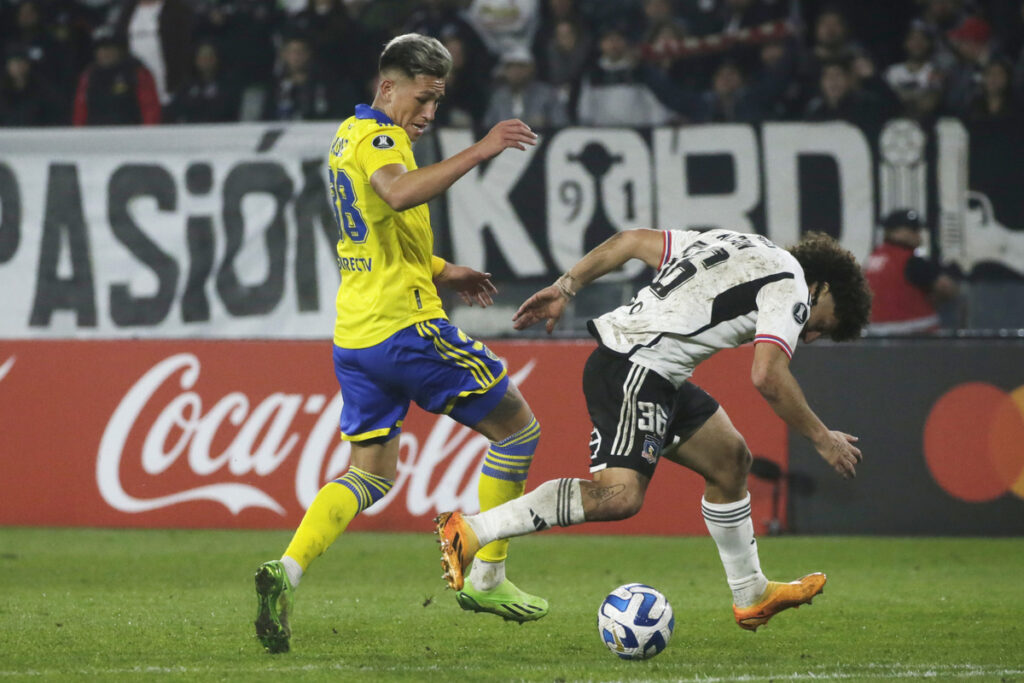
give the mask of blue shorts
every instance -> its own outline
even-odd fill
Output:
[[[340,424],[342,438],[349,441],[388,440],[399,433],[411,400],[429,412],[449,415],[464,425],[473,426],[485,418],[504,396],[508,383],[507,371],[499,359],[480,342],[473,340],[445,319],[434,319],[411,325],[378,344],[367,348],[351,349],[334,346],[333,360],[343,402]]]

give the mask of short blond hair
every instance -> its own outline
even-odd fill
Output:
[[[452,58],[447,48],[437,39],[417,33],[407,33],[391,39],[385,46],[379,58],[379,72],[397,69],[411,79],[421,74],[441,78],[447,78],[452,68]]]

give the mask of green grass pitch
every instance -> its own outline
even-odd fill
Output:
[[[680,538],[543,535],[513,541],[508,574],[521,585],[551,599],[550,615],[523,626],[460,610],[443,582],[433,535],[361,533],[346,534],[308,573],[299,590],[290,655],[265,655],[253,636],[253,571],[260,562],[277,556],[291,535],[281,532],[91,530],[0,528],[0,680],[65,680],[71,679],[457,681],[696,681],[949,679],[1024,681],[1024,539],[908,539],[812,537],[761,538],[761,561],[769,577],[788,581],[812,570],[826,571],[830,581],[813,605],[785,612],[755,634],[740,630],[732,621],[729,594],[714,545],[709,538]],[[602,646],[595,627],[597,606],[610,589],[633,580],[649,583],[667,595],[676,613],[676,631],[665,653],[647,662],[620,661]]]

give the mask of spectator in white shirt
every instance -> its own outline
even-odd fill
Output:
[[[628,42],[626,29],[613,24],[602,30],[599,44],[600,56],[596,64],[583,75],[577,107],[577,119],[580,124],[599,126],[653,126],[664,125],[679,119],[678,115],[659,100],[650,85],[651,79],[655,76],[648,67],[638,63],[633,46]]]
[[[489,128],[506,119],[518,118],[534,129],[559,128],[568,125],[568,117],[565,105],[558,96],[558,92],[553,86],[535,79],[535,68],[533,56],[525,48],[506,52],[500,60],[501,84],[493,90],[484,120],[485,127]]]
[[[941,100],[942,82],[942,74],[932,60],[933,48],[932,37],[922,24],[915,22],[911,27],[904,40],[904,49],[907,57],[905,61],[891,66],[885,71],[884,79],[902,103],[905,115],[919,120],[931,117]]]

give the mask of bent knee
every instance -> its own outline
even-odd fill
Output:
[[[723,448],[719,455],[715,460],[715,464],[711,478],[720,486],[727,488],[744,485],[752,464],[753,457],[743,438],[737,438]]]

